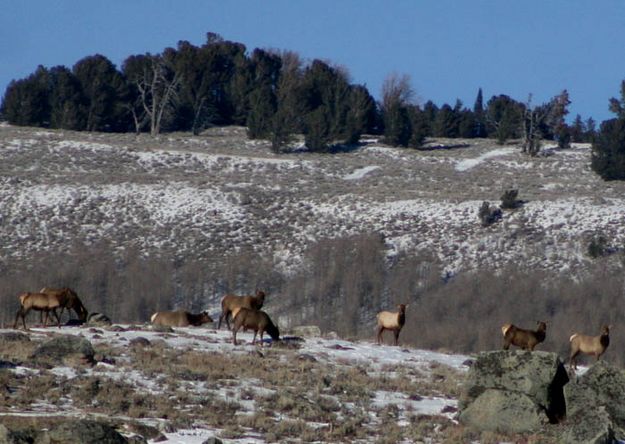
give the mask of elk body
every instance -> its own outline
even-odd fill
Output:
[[[271,338],[275,341],[279,340],[279,330],[272,321],[268,315],[264,311],[245,308],[240,308],[233,322],[233,344],[237,345],[236,335],[240,328],[250,329],[254,331],[254,335],[252,344],[255,344],[257,334],[260,334],[261,347],[263,343],[263,335],[265,332],[269,334]]]
[[[394,336],[394,345],[398,346],[398,338],[401,330],[405,323],[405,312],[407,305],[403,304],[399,304],[397,312],[383,311],[377,314],[377,343],[381,345],[382,339],[382,335],[385,330],[389,330],[393,332]]]
[[[200,326],[206,323],[213,322],[213,320],[206,311],[196,314],[191,313],[183,310],[179,310],[175,311],[163,311],[154,313],[151,317],[151,324],[174,327]]]
[[[26,292],[19,295],[20,307],[16,315],[16,316],[13,328],[17,328],[17,324],[20,317],[22,319],[24,330],[27,330],[25,319],[26,315],[32,310],[39,311],[45,314],[44,325],[45,328],[51,311],[56,318],[58,327],[60,328],[60,318],[56,310],[60,307],[60,302],[57,296],[39,293]]]
[[[67,287],[57,289],[44,287],[40,291],[40,293],[51,295],[58,298],[61,309],[59,315],[61,317],[65,308],[69,313],[72,309],[76,314],[82,323],[86,322],[88,314],[86,309],[74,290]]]
[[[222,310],[218,323],[218,330],[221,326],[222,320],[225,320],[228,329],[230,329],[230,325],[228,317],[231,316],[234,318],[239,309],[244,308],[255,310],[260,310],[263,306],[266,295],[262,290],[257,290],[254,296],[249,295],[243,296],[239,296],[230,294],[223,297],[221,302]]]
[[[576,369],[576,357],[581,353],[590,355],[596,357],[597,362],[600,358],[602,354],[604,354],[610,342],[609,333],[611,326],[607,326],[603,325],[600,336],[589,336],[576,333],[570,337],[570,350],[569,367]]]
[[[546,336],[546,323],[538,320],[537,324],[537,328],[535,331],[523,329],[511,324],[504,324],[501,328],[504,338],[504,342],[503,349],[508,350],[511,344],[526,350],[533,351],[536,346],[537,345],[545,340]]]

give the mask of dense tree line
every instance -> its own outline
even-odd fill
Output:
[[[529,143],[533,137],[555,139],[559,142],[591,140],[594,130],[592,118],[584,122],[579,115],[570,126],[563,122],[569,100],[557,102],[556,98],[544,105],[533,107],[504,95],[494,96],[484,104],[481,88],[471,110],[458,100],[455,104],[438,106],[431,101],[417,105],[407,76],[390,75],[384,85],[381,102],[377,103],[365,86],[351,84],[348,70],[317,59],[304,63],[296,53],[254,49],[250,54],[243,44],[229,41],[214,33],[208,33],[206,42],[199,47],[185,41],[179,42],[176,48],[167,48],[159,54],[132,55],[124,60],[120,70],[104,56],[98,54],[81,59],[70,69],[61,65],[47,69],[41,65],[27,78],[12,81],[7,88],[0,109],[3,118],[14,125],[36,126],[85,131],[134,132],[189,131],[195,134],[212,125],[245,125],[250,138],[270,139],[275,152],[285,149],[293,134],[304,134],[306,147],[314,151],[325,151],[334,146],[356,143],[362,133],[383,135],[385,141],[391,145],[421,148],[426,137],[468,138],[491,137],[501,141],[522,138]],[[528,134],[528,121],[535,131]]]

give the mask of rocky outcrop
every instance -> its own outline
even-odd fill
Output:
[[[565,387],[564,392],[567,408],[567,430],[563,437],[567,443],[611,443],[615,439],[625,440],[625,405],[623,401],[625,397],[625,371],[604,361],[599,361],[588,369],[586,373],[573,381]]]
[[[32,362],[36,365],[50,366],[91,364],[95,363],[94,357],[95,352],[90,342],[86,339],[78,336],[70,335],[61,335],[43,343],[33,351],[31,356]]]
[[[460,409],[459,420],[474,429],[508,433],[522,433],[538,431],[545,424],[558,422],[565,417],[566,411],[563,392],[563,388],[569,379],[561,361],[556,354],[539,351],[494,351],[480,354],[471,368],[459,404]]]
[[[0,444],[11,444],[32,443],[36,444],[53,443],[111,444],[127,444],[129,441],[122,435],[109,425],[97,421],[82,419],[70,419],[59,422],[50,420],[49,418],[42,418],[42,423],[41,427],[34,427],[31,425],[0,425]]]
[[[494,351],[480,354],[471,367],[459,404],[459,421],[478,431],[491,431],[510,434],[537,433],[564,444],[605,444],[625,441],[625,371],[603,361],[599,361],[580,377],[569,378],[560,359],[556,354],[538,351]]]

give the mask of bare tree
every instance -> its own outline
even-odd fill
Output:
[[[523,137],[522,152],[534,157],[540,152],[541,140],[546,136],[545,132],[550,133],[555,137],[560,137],[562,134],[562,128],[566,126],[564,122],[564,117],[568,112],[567,108],[570,103],[568,97],[568,93],[566,90],[551,99],[548,103],[534,107],[532,105],[532,95],[530,94],[525,105],[524,116],[522,120]]]
[[[138,126],[145,119],[150,122],[150,134],[155,135],[160,134],[163,119],[171,110],[177,95],[178,87],[181,80],[180,74],[171,68],[164,57],[160,55],[148,56],[141,73],[134,78],[134,82],[139,94],[138,100],[140,105],[143,110],[143,115],[132,108],[135,125]]]

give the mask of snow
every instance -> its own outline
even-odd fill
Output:
[[[495,149],[487,152],[475,158],[469,159],[465,159],[457,162],[455,169],[462,172],[473,168],[491,158],[499,157],[511,154],[519,149],[510,147],[506,148]]]
[[[342,177],[346,180],[354,180],[361,179],[367,175],[369,173],[380,168],[379,166],[371,165],[373,166],[369,166],[358,169],[352,173]]]

